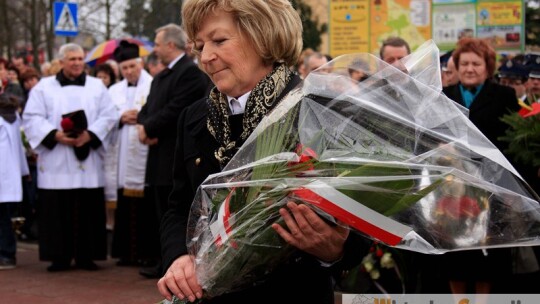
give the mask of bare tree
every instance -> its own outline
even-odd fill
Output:
[[[39,16],[37,11],[40,7],[38,7],[38,0],[30,0],[30,8],[29,13],[30,21],[28,25],[28,31],[30,34],[30,39],[32,47],[33,59],[33,65],[39,70],[40,65],[39,58],[39,52],[41,41],[42,34],[41,30],[41,26],[39,24]],[[39,1],[40,6],[43,2]]]
[[[8,6],[8,0],[0,0],[0,12],[2,20],[0,26],[1,42],[2,48],[0,51],[0,53],[6,53],[8,57],[11,57],[14,51],[15,45],[14,39],[13,30],[12,26],[10,26],[10,10]]]
[[[12,37],[17,37],[17,41],[13,41],[11,45],[12,50],[24,48],[24,51],[31,49],[33,57],[33,65],[37,68],[39,68],[39,56],[40,50],[46,41],[42,26],[42,24],[46,23],[50,20],[47,15],[43,13],[47,8],[46,3],[42,0],[24,0],[20,1],[7,1],[6,10],[8,25],[9,23],[8,31]]]
[[[124,31],[136,37],[141,37],[145,36],[145,21],[148,17],[149,13],[149,0],[128,0],[128,7],[126,8],[124,20],[125,25],[124,27]],[[151,33],[153,34],[153,30]],[[153,37],[149,37],[150,39]]]
[[[41,24],[43,28],[43,32],[45,36],[47,58],[51,59],[54,58],[54,46],[55,38],[53,24],[53,7],[55,0],[43,0],[44,9],[40,12],[41,14],[41,20],[44,20]]]
[[[99,41],[119,37],[123,35],[123,19],[126,7],[126,1],[120,0],[83,0],[79,2],[79,32],[90,34]]]
[[[144,20],[144,26],[143,35],[152,39],[155,35],[155,29],[166,24],[170,23],[181,24],[181,14],[182,0],[150,0],[148,13]]]

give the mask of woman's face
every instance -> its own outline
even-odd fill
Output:
[[[8,70],[7,75],[7,76],[10,81],[10,82],[14,83],[18,83],[19,79],[18,81],[18,75],[16,71],[12,70]]]
[[[252,43],[242,36],[231,14],[219,11],[216,14],[210,15],[202,21],[200,30],[196,35],[194,43],[196,49],[200,54],[200,63],[203,69],[209,76],[220,92],[232,97],[238,97],[252,90],[260,80],[264,78],[272,69],[272,65],[265,65],[262,59],[257,53]]]
[[[101,79],[105,86],[108,87],[111,83],[111,79],[108,73],[107,73],[103,71],[98,71],[96,75],[97,78]]]
[[[475,53],[471,52],[465,52],[460,55],[458,67],[458,71],[459,79],[462,85],[466,87],[475,87],[479,85],[484,83],[488,77],[485,59]]]
[[[34,87],[39,81],[40,80],[36,77],[31,77],[33,78],[26,79],[23,84],[24,88],[28,91]]]

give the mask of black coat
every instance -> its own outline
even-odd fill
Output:
[[[142,108],[138,116],[138,122],[144,125],[148,138],[158,138],[158,143],[149,147],[148,159],[146,168],[146,183],[152,186],[161,186],[172,185],[172,169],[174,157],[174,150],[177,132],[177,120],[182,110],[205,96],[208,83],[208,78],[188,56],[184,55],[171,69],[166,69],[156,75],[152,82],[150,91],[146,103]]]
[[[472,103],[469,109],[469,119],[499,150],[503,151],[507,147],[507,143],[499,141],[498,137],[503,136],[506,130],[509,126],[500,120],[501,117],[507,114],[518,111],[520,107],[514,89],[510,87],[500,85],[487,80],[483,87]],[[460,92],[459,84],[443,88],[443,93],[448,97],[463,106],[465,106]]]
[[[162,219],[161,230],[162,254],[165,272],[175,259],[182,255],[187,253],[186,240],[186,231],[188,217],[193,198],[198,187],[208,175],[221,171],[220,166],[213,153],[217,149],[218,144],[207,129],[207,100],[203,99],[186,109],[179,118],[178,125],[179,129],[175,157],[173,190],[169,198],[169,208]],[[352,241],[360,239],[358,235],[352,233],[346,244],[346,256],[331,268],[322,267],[319,261],[305,253],[299,252],[287,263],[279,267],[273,272],[265,283],[245,290],[218,297],[204,303],[333,303],[333,288],[330,274],[344,265],[351,266],[360,262],[364,243]],[[300,79],[296,77],[294,83],[288,85],[284,92],[289,92]]]
[[[486,257],[481,250],[476,250],[455,252],[444,254],[441,258],[440,264],[443,276],[450,280],[494,281],[503,278],[509,278],[512,270],[512,259],[510,249],[506,248],[489,249]],[[504,151],[508,144],[498,140],[498,137],[503,136],[506,130],[509,126],[500,120],[501,117],[512,112],[518,111],[520,107],[514,89],[491,82],[487,80],[482,89],[469,108],[469,119],[499,150]],[[447,97],[464,106],[465,105],[462,98],[458,84],[444,88],[443,92]]]

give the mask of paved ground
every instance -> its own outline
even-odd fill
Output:
[[[110,259],[96,262],[102,268],[98,271],[71,270],[57,273],[50,273],[45,270],[49,263],[38,261],[38,245],[18,242],[17,268],[10,270],[0,270],[0,303],[15,303],[50,304],[54,303],[89,304],[113,304],[126,303],[135,304],[139,303],[150,304],[158,303],[162,298],[159,294],[156,287],[157,279],[146,279],[138,274],[138,267],[119,267],[115,265],[116,259]]]

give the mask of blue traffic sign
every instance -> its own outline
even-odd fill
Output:
[[[54,31],[56,35],[61,36],[75,36],[78,34],[77,3],[59,2],[54,2]]]

